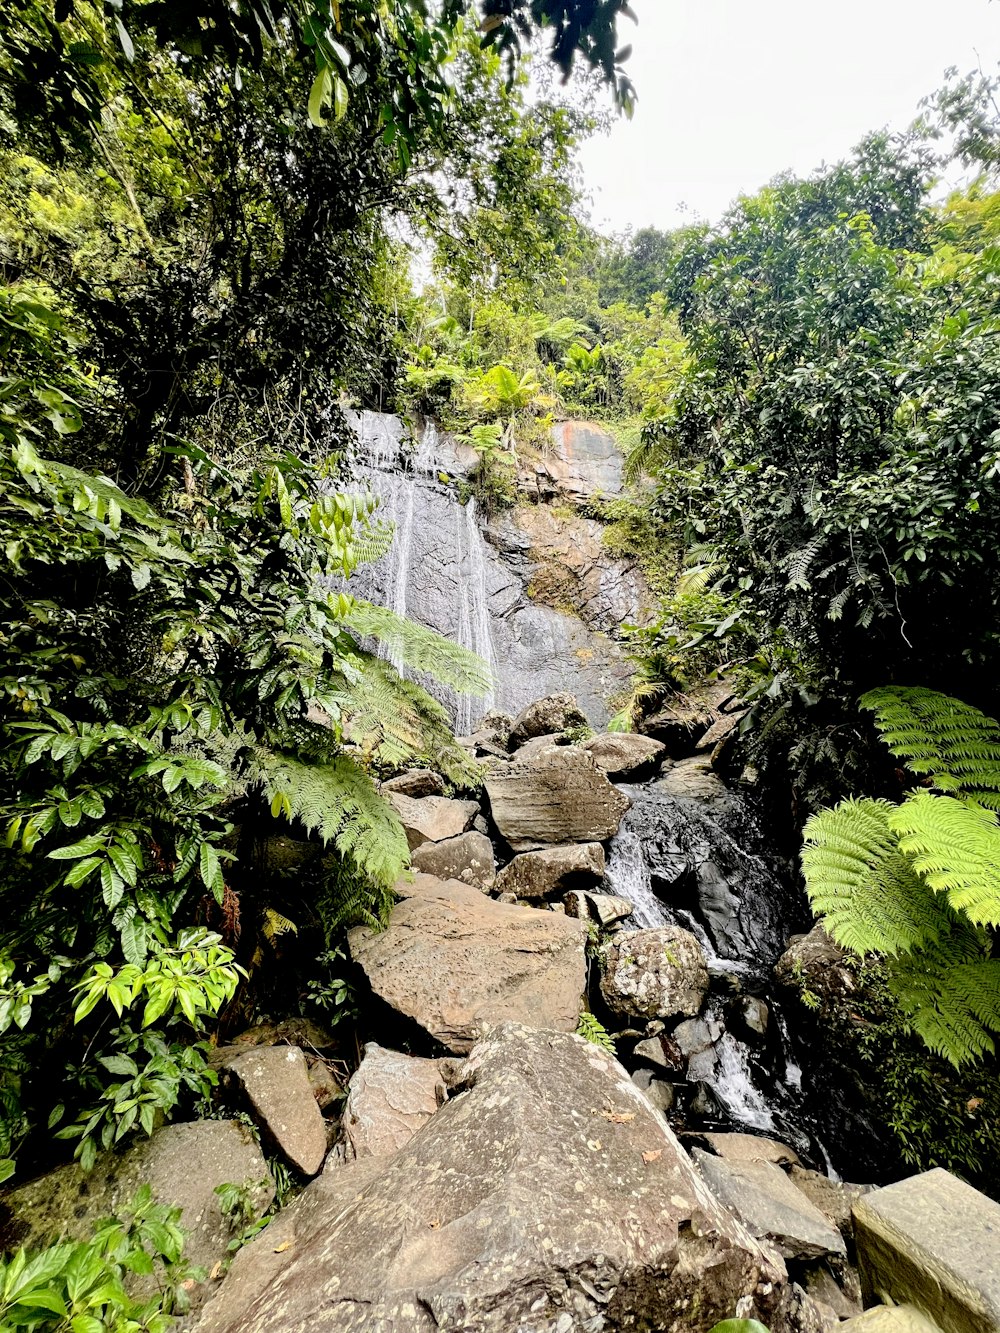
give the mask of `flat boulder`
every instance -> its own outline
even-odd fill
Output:
[[[227,1061],[224,1068],[231,1079],[236,1081],[247,1101],[252,1116],[264,1136],[296,1170],[307,1176],[316,1175],[323,1163],[327,1149],[326,1130],[303,1053],[297,1046],[256,1046]]]
[[[484,780],[495,825],[516,853],[556,844],[609,841],[616,833],[631,802],[598,769],[592,757],[577,746],[549,747],[524,762],[515,761],[507,769],[490,772]]]
[[[735,1311],[765,1323],[775,1333],[803,1329],[793,1311],[799,1307],[780,1260],[716,1202],[664,1121],[610,1055],[574,1036],[505,1023],[487,1033],[470,1054],[460,1094],[453,1097],[346,1203],[351,1184],[328,1171],[295,1203],[297,1225],[276,1273],[274,1236],[266,1233],[246,1246],[203,1317],[198,1333],[308,1333],[321,1327],[344,1333],[435,1333],[446,1328],[473,1333],[578,1333],[646,1328],[665,1333],[703,1333]],[[259,1273],[252,1256],[263,1249]]]
[[[674,925],[618,934],[602,948],[601,992],[609,1009],[619,1019],[667,1019],[679,1016],[697,1016],[708,992],[709,978],[704,952],[696,937],[690,932]]]
[[[859,1270],[865,1304],[880,1300],[888,1304],[912,1305],[946,1333],[1000,1333],[1000,1205],[940,1167],[869,1193],[854,1204],[853,1211]]]
[[[471,830],[456,837],[437,842],[426,842],[412,851],[411,864],[416,871],[444,879],[454,879],[483,890],[492,889],[496,878],[496,867],[492,843],[486,835],[476,830]]]
[[[350,1079],[343,1121],[345,1136],[355,1158],[390,1155],[405,1145],[446,1099],[447,1092],[438,1061],[414,1057],[390,1050],[371,1042],[366,1044],[363,1061]]]
[[[387,928],[379,933],[360,926],[349,933],[351,955],[365,973],[374,993],[399,1013],[415,1021],[426,1033],[450,1051],[464,1055],[471,1048],[484,1024],[509,1020],[570,1032],[577,1027],[586,977],[585,946],[586,930],[583,923],[562,914],[500,903],[463,883],[417,874],[411,883],[400,882],[395,890],[402,899],[393,910]]]
[[[781,1168],[769,1162],[734,1163],[695,1149],[692,1154],[703,1176],[716,1198],[733,1212],[756,1237],[772,1242],[784,1258],[797,1260],[842,1259],[846,1257],[846,1248],[843,1238],[827,1219],[789,1180]]]
[[[426,842],[437,842],[459,836],[471,827],[479,809],[475,802],[450,799],[442,796],[425,796],[417,799],[398,792],[388,791],[387,796],[403,827],[411,853]]]
[[[556,693],[533,702],[523,709],[514,720],[508,735],[508,745],[511,750],[515,750],[529,740],[534,738],[563,732],[571,728],[587,726],[587,720],[574,697],[567,693]]]
[[[247,1129],[232,1120],[207,1120],[167,1125],[122,1152],[101,1154],[89,1174],[73,1163],[0,1194],[0,1252],[20,1247],[36,1249],[62,1239],[77,1241],[89,1239],[99,1221],[126,1211],[139,1187],[149,1184],[155,1203],[182,1209],[181,1225],[187,1234],[184,1257],[194,1265],[208,1269],[226,1258],[233,1231],[228,1217],[223,1214],[215,1187],[228,1183],[245,1187],[253,1221],[261,1218],[275,1197],[274,1185],[261,1149]],[[193,1293],[196,1305],[201,1289]]]
[[[513,893],[516,898],[539,901],[562,894],[573,888],[591,886],[601,882],[605,872],[605,853],[600,843],[576,843],[523,853],[517,856],[498,874],[495,887],[498,893]]]
[[[848,1241],[853,1241],[853,1207],[862,1198],[873,1191],[873,1186],[848,1183],[832,1179],[822,1173],[794,1164],[789,1171],[789,1178],[830,1221]]]
[[[581,747],[592,756],[598,768],[613,781],[638,781],[653,775],[666,757],[666,748],[663,743],[651,737],[634,733],[609,733],[596,736],[583,743]]]

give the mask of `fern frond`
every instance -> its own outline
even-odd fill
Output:
[[[928,777],[940,792],[963,794],[992,809],[1000,809],[1000,724],[977,709],[949,696],[925,688],[885,687],[867,692],[860,700],[861,706],[875,714],[875,722],[888,748],[917,776]]]
[[[249,762],[249,779],[261,786],[269,801],[340,852],[364,873],[383,886],[391,886],[401,875],[409,860],[407,841],[395,812],[380,796],[364,771],[345,755],[338,755],[320,764],[310,764],[292,756],[256,748]]]
[[[483,696],[494,686],[492,675],[486,663],[474,653],[419,623],[399,615],[388,609],[356,598],[351,609],[344,617],[344,623],[357,634],[376,639],[385,644],[409,667],[428,674],[441,683],[459,692]]]
[[[953,919],[944,900],[931,893],[902,853],[889,821],[896,808],[886,801],[854,798],[813,816],[805,825],[802,864],[810,904],[832,937],[844,947],[862,956],[875,952],[893,955],[931,944],[951,929]]]
[[[889,823],[899,842],[900,849],[931,889],[946,893],[950,905],[977,925],[1000,925],[1000,824],[995,813],[973,803],[920,791],[912,795],[891,813]]]
[[[644,474],[653,474],[664,456],[664,441],[661,428],[662,423],[653,423],[644,427],[638,441],[626,454],[623,463],[623,478],[627,485],[636,485]]]
[[[994,1034],[1000,1032],[1000,961],[985,956],[983,945],[973,929],[960,927],[925,950],[893,960],[888,964],[889,986],[909,1024],[926,1045],[957,1066],[995,1051]]]
[[[783,562],[787,569],[787,589],[792,590],[797,588],[808,591],[809,587],[808,573],[827,538],[823,532],[813,536],[804,547],[791,553]]]

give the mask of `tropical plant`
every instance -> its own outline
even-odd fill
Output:
[[[11,1333],[63,1333],[163,1333],[175,1323],[171,1315],[188,1309],[187,1287],[191,1279],[205,1274],[182,1263],[184,1234],[178,1225],[182,1211],[153,1203],[150,1186],[142,1186],[121,1219],[114,1217],[98,1224],[89,1241],[62,1242],[32,1253],[19,1249],[0,1261],[0,1325]],[[155,1278],[156,1294],[145,1299],[130,1296],[125,1286],[134,1274]]]
[[[834,939],[861,958],[875,953],[885,958],[889,987],[905,1018],[928,1046],[958,1066],[995,1050],[995,1034],[1000,1032],[1000,960],[993,956],[994,933],[1000,922],[1000,725],[968,705],[930,690],[887,687],[864,695],[861,706],[872,711],[882,739],[922,785],[896,806],[885,800],[851,799],[813,817],[805,827],[802,861],[809,901]]]
[[[581,1012],[576,1034],[600,1047],[614,1056],[616,1051],[613,1039],[597,1017],[588,1011]]]

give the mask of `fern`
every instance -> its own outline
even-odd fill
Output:
[[[917,777],[927,777],[938,791],[965,795],[992,809],[1000,809],[1000,726],[995,720],[954,698],[925,688],[887,687],[867,692],[860,700],[861,706],[875,714],[875,722],[886,745]]]
[[[893,955],[933,943],[951,928],[951,916],[944,903],[929,891],[900,850],[889,821],[895,808],[885,801],[863,799],[845,801],[812,817],[805,826],[802,860],[810,903],[835,941],[860,956],[875,952]]]
[[[339,853],[377,883],[390,888],[408,865],[408,844],[398,819],[391,807],[380,797],[370,779],[356,763],[345,755],[335,755],[324,763],[310,764],[292,756],[256,749],[249,763],[249,777],[263,788],[275,812],[300,821],[306,829],[335,846]]]
[[[349,628],[363,636],[375,638],[386,645],[408,666],[431,675],[438,681],[460,692],[481,696],[488,692],[493,683],[489,668],[477,655],[418,623],[398,615],[389,609],[356,599],[343,619]]]
[[[921,790],[893,811],[889,823],[898,840],[899,850],[933,890],[946,892],[949,903],[975,924],[1000,926],[1000,826],[995,813],[978,805],[959,800],[942,798]]]
[[[950,936],[928,949],[895,959],[888,966],[888,977],[890,989],[905,1018],[928,1047],[956,1065],[993,1053],[995,1049],[993,1034],[1000,1032],[1000,960],[984,957],[982,943],[972,931],[958,929]]]
[[[987,927],[1000,927],[1000,822],[995,812],[1000,803],[1000,728],[994,720],[955,699],[927,690],[897,687],[866,693],[861,704],[876,713],[876,723],[891,751],[938,790],[915,790],[898,806],[879,800],[850,800],[814,816],[805,827],[802,861],[810,903],[836,941],[860,956],[876,952],[886,956],[890,987],[904,1018],[927,1046],[957,1065],[995,1052],[994,1034],[1000,1032],[1000,960],[993,959]]]

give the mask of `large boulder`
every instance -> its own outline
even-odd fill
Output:
[[[586,977],[584,924],[564,915],[500,903],[459,882],[418,874],[411,883],[401,882],[395,890],[403,899],[394,909],[384,932],[355,928],[349,935],[352,956],[365,972],[375,994],[400,1013],[413,1020],[441,1045],[456,1053],[467,1053],[485,1023],[509,1020],[566,1031],[576,1029]]]
[[[346,1139],[354,1158],[391,1155],[405,1144],[446,1099],[447,1092],[438,1061],[414,1057],[384,1048],[372,1042],[366,1044],[364,1058],[350,1080],[343,1122]]]
[[[518,899],[543,900],[551,896],[557,896],[573,888],[596,885],[603,879],[605,871],[605,853],[600,843],[579,843],[523,853],[515,857],[497,876],[495,887],[498,893],[513,893]]]
[[[762,1136],[729,1132],[703,1132],[696,1137],[712,1153],[731,1163],[743,1165],[763,1162],[783,1166],[797,1167],[800,1160],[795,1150],[777,1140]]]
[[[781,1168],[770,1162],[731,1162],[694,1148],[693,1156],[712,1193],[738,1217],[756,1237],[772,1241],[786,1259],[842,1259],[846,1257],[846,1246],[841,1235],[828,1220],[789,1180]]]
[[[946,1333],[1000,1333],[1000,1205],[940,1167],[867,1194],[853,1205],[859,1271],[866,1305],[881,1300],[891,1304],[912,1305]]]
[[[465,1068],[464,1090],[445,1104],[394,1157],[346,1203],[353,1184],[328,1171],[296,1202],[292,1244],[266,1233],[245,1249],[206,1313],[198,1333],[304,1333],[321,1328],[344,1333],[436,1333],[444,1328],[476,1333],[583,1333],[644,1328],[666,1333],[704,1333],[735,1311],[762,1320],[776,1333],[805,1328],[791,1312],[796,1303],[780,1261],[714,1200],[664,1121],[611,1056],[574,1036],[502,1024],[477,1044]],[[274,1250],[281,1249],[282,1271],[275,1273]],[[259,1272],[252,1255],[263,1250]]]
[[[274,1199],[274,1185],[261,1149],[250,1133],[235,1121],[206,1120],[165,1126],[121,1153],[101,1154],[91,1172],[85,1174],[77,1164],[67,1165],[0,1195],[0,1252],[23,1246],[34,1250],[60,1239],[89,1240],[98,1221],[126,1210],[140,1186],[149,1184],[155,1202],[182,1209],[181,1225],[187,1234],[184,1257],[194,1265],[208,1270],[225,1257],[233,1234],[230,1219],[223,1214],[215,1187],[227,1183],[245,1187],[253,1220],[262,1217]]]
[[[813,997],[812,1006],[818,1001],[822,1011],[838,1008],[838,1003],[857,989],[855,978],[856,964],[826,931],[818,921],[808,934],[793,936],[775,965],[774,976],[779,985],[804,995]]]
[[[320,1111],[303,1052],[296,1046],[256,1046],[231,1058],[224,1066],[230,1078],[240,1086],[252,1116],[264,1136],[295,1169],[305,1176],[315,1175],[322,1165],[327,1149],[326,1128]]]
[[[588,892],[584,890],[574,890],[564,895],[563,904],[567,915],[589,921],[604,929],[627,919],[633,914],[634,906],[631,901],[616,895]]]
[[[535,701],[523,709],[514,720],[508,738],[509,749],[514,750],[533,738],[561,733],[571,728],[587,726],[587,720],[574,697],[567,693],[557,693]]]
[[[577,842],[605,842],[616,834],[631,802],[597,768],[591,756],[576,746],[549,747],[526,762],[513,762],[506,771],[495,771],[487,775],[485,783],[495,824],[515,852],[526,851],[550,845]]]
[[[483,890],[491,889],[497,876],[492,842],[485,834],[472,830],[456,837],[437,842],[427,842],[416,848],[411,857],[412,866],[417,871],[444,879],[454,879]]]
[[[591,755],[599,769],[614,781],[638,781],[653,775],[666,757],[666,749],[663,743],[651,737],[632,733],[609,733],[596,736],[583,743],[582,748]]]
[[[478,812],[476,802],[456,800],[440,796],[411,797],[398,792],[388,791],[388,798],[402,824],[411,852],[425,843],[440,841],[458,836],[470,828]]]
[[[694,1016],[699,1013],[708,990],[709,978],[704,952],[696,937],[690,932],[674,925],[620,934],[606,944],[602,951],[601,992],[610,1011],[619,1019],[667,1019],[679,1016]]]

